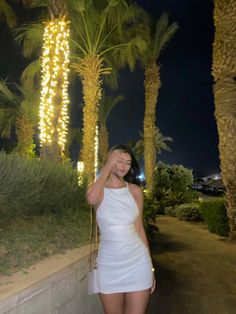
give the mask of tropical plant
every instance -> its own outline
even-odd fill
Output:
[[[236,1],[214,0],[214,13],[215,35],[213,47],[213,65],[212,63],[214,82],[215,114],[219,138],[219,148],[221,168],[222,178],[226,191],[226,195],[227,213],[229,220],[230,231],[229,236],[231,240],[236,240],[236,148],[236,93],[236,84],[235,80],[236,66],[236,61],[235,57],[236,49],[235,39],[236,33],[235,25],[236,21]]]
[[[40,154],[41,158],[48,160],[59,161],[64,158],[68,121],[68,83],[69,47],[69,25],[67,5],[67,1],[60,0],[34,1],[21,1],[29,8],[40,8],[40,14],[37,22],[25,24],[17,29],[16,34],[17,41],[22,44],[24,57],[37,57],[25,70],[21,79],[27,84],[32,85],[39,75],[39,69],[42,73],[41,77],[42,83],[39,115],[40,113],[40,141],[41,147]],[[38,59],[40,53],[42,55],[40,63]]]
[[[156,113],[156,105],[160,87],[161,87],[160,72],[160,66],[157,61],[160,55],[164,48],[173,36],[175,33],[178,27],[177,23],[169,24],[169,19],[167,13],[163,13],[157,22],[154,32],[150,27],[150,38],[148,48],[145,53],[143,58],[145,79],[144,83],[145,89],[145,104],[144,127],[144,150],[145,172],[147,184],[147,190],[150,194],[153,189],[154,176],[153,176],[155,164],[155,135]]]
[[[155,144],[154,148],[154,152],[155,162],[157,158],[157,155],[161,153],[163,150],[167,151],[171,152],[171,148],[167,145],[167,141],[171,142],[174,140],[170,137],[164,136],[160,131],[158,127],[155,127],[154,134],[154,144]],[[134,149],[135,156],[139,159],[143,157],[144,157],[144,135],[141,131],[140,133],[140,140],[135,144]]]
[[[11,7],[7,2],[6,0],[1,0],[0,3],[0,19],[5,20],[7,24],[10,28],[14,27],[16,24],[16,15],[14,11]]]
[[[103,164],[107,156],[108,151],[109,147],[109,133],[107,129],[107,120],[111,112],[115,106],[119,103],[125,99],[122,95],[115,96],[108,96],[104,91],[99,106],[99,124],[98,122],[99,128],[99,132],[98,130],[99,138],[99,160],[100,164]]]
[[[82,159],[84,162],[84,172],[93,180],[95,172],[95,144],[96,130],[98,122],[98,108],[102,93],[102,79],[103,75],[108,75],[112,72],[114,60],[122,66],[126,64],[133,68],[137,57],[146,47],[144,40],[134,31],[137,21],[135,18],[139,12],[137,6],[129,5],[125,0],[97,1],[82,1],[77,1],[76,14],[73,15],[71,22],[76,21],[77,28],[75,35],[78,39],[74,42],[77,49],[74,59],[76,61],[72,66],[82,79],[84,104],[83,113],[83,138]]]
[[[30,90],[22,86],[15,84],[10,88],[8,84],[4,81],[0,81],[0,131],[3,138],[9,139],[14,131],[16,132],[17,140],[18,144],[17,145],[16,150],[19,154],[28,158],[35,156],[35,152],[34,150],[36,145],[33,142],[33,136],[35,132],[35,128],[38,122],[37,115],[38,103],[37,105],[38,96],[36,90]]]
[[[157,199],[159,200],[168,195],[170,191],[176,192],[180,192],[188,194],[188,189],[192,186],[193,182],[193,177],[192,170],[188,169],[181,165],[167,165],[162,162],[158,162],[158,163],[155,169],[154,178],[154,192]]]

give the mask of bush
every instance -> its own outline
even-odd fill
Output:
[[[193,182],[193,179],[192,170],[186,168],[181,165],[174,165],[170,166],[165,164],[162,162],[158,162],[158,163],[155,169],[154,187],[155,195],[157,199],[158,200],[162,198],[165,194],[165,193],[169,191],[180,192],[185,193],[188,189],[188,188],[192,186]]]
[[[210,199],[205,200],[201,203],[200,208],[201,214],[203,218],[203,219],[207,226],[209,231],[217,234],[221,236],[228,236],[229,230],[229,226],[228,221],[227,212],[224,200],[223,198],[213,198],[212,200]]]
[[[57,165],[41,161],[37,159],[29,160],[23,158],[17,155],[8,155],[4,153],[0,153],[0,224],[4,223],[12,218],[53,213],[58,219],[63,215],[73,215],[74,211],[82,210],[87,206],[84,198],[85,192],[85,187],[79,187],[77,181],[77,171],[72,169],[71,165]]]
[[[182,204],[175,208],[176,215],[178,219],[186,221],[196,221],[194,222],[202,221],[202,219],[200,211],[200,205],[197,203],[184,203],[186,204]]]
[[[167,215],[174,217],[176,217],[176,215],[175,208],[172,206],[166,206],[164,209],[164,213]]]

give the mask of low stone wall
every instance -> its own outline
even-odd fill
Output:
[[[98,295],[88,296],[87,291],[87,274],[89,267],[89,245],[81,248],[69,251],[64,255],[58,255],[40,262],[34,266],[25,273],[19,272],[9,277],[5,276],[0,277],[0,314],[91,314],[98,314],[103,313],[102,307]]]

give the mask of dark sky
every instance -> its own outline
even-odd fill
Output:
[[[159,61],[161,65],[161,78],[162,86],[157,105],[157,124],[163,134],[172,137],[174,141],[171,145],[172,153],[165,152],[160,155],[159,159],[171,164],[176,163],[209,174],[219,171],[218,148],[218,140],[214,112],[214,107],[212,91],[211,60],[214,31],[213,20],[213,6],[212,1],[208,0],[136,0],[137,3],[141,5],[157,19],[163,11],[169,12],[171,22],[176,22],[180,25],[175,35],[163,52]],[[138,138],[138,131],[142,130],[144,107],[143,73],[140,68],[133,73],[123,72],[121,76],[119,92],[125,95],[125,101],[114,109],[109,120],[111,144],[133,138]]]
[[[157,124],[163,134],[172,137],[174,141],[171,145],[172,153],[164,152],[158,158],[169,164],[176,163],[209,174],[219,171],[218,151],[217,147],[218,143],[216,125],[214,117],[214,107],[212,91],[211,61],[214,30],[213,23],[213,0],[135,0],[138,4],[142,6],[156,19],[165,11],[170,13],[170,21],[179,23],[179,29],[162,54],[159,61],[161,65],[161,78],[162,86],[157,105]],[[143,70],[138,68],[132,73],[124,69],[120,74],[119,89],[116,93],[124,95],[125,100],[112,111],[108,121],[108,126],[110,134],[110,145],[133,139],[138,140],[140,131],[142,131],[144,108]],[[19,50],[1,22],[0,37],[5,49],[1,47],[0,54],[0,78],[8,77],[10,81],[14,81],[20,73],[23,65]],[[78,98],[72,95],[72,102]],[[73,120],[77,120],[74,115]]]

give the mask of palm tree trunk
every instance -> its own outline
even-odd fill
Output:
[[[33,139],[34,131],[32,123],[29,118],[24,115],[22,115],[17,119],[16,124],[16,132],[18,144],[16,148],[16,151],[21,155],[29,159],[35,157],[35,151],[34,153],[35,144],[33,143]]]
[[[215,0],[214,16],[215,28],[215,36],[213,50],[213,73],[215,84],[214,83],[215,114],[219,138],[219,148],[221,167],[222,178],[226,189],[226,198],[227,212],[229,220],[230,232],[229,238],[236,241],[236,135],[236,84],[235,80],[236,74],[236,58],[235,60],[236,48],[235,40],[236,34],[236,0]]]
[[[145,65],[145,79],[144,83],[145,89],[145,105],[144,128],[144,153],[145,173],[148,193],[152,193],[153,189],[154,181],[154,172],[156,155],[155,152],[155,135],[156,113],[156,106],[158,95],[159,89],[161,85],[159,71],[159,66],[154,63],[150,63]]]
[[[83,113],[83,129],[82,150],[81,154],[84,165],[84,173],[88,179],[89,182],[93,182],[95,175],[95,168],[96,152],[95,145],[96,129],[98,122],[98,104],[101,97],[101,81],[100,74],[102,66],[101,60],[97,56],[89,55],[83,58],[80,63],[73,66],[80,75],[82,79],[83,93],[84,104]]]
[[[102,126],[99,131],[99,148],[100,164],[103,165],[106,159],[109,147],[108,141],[109,135],[106,126]]]

